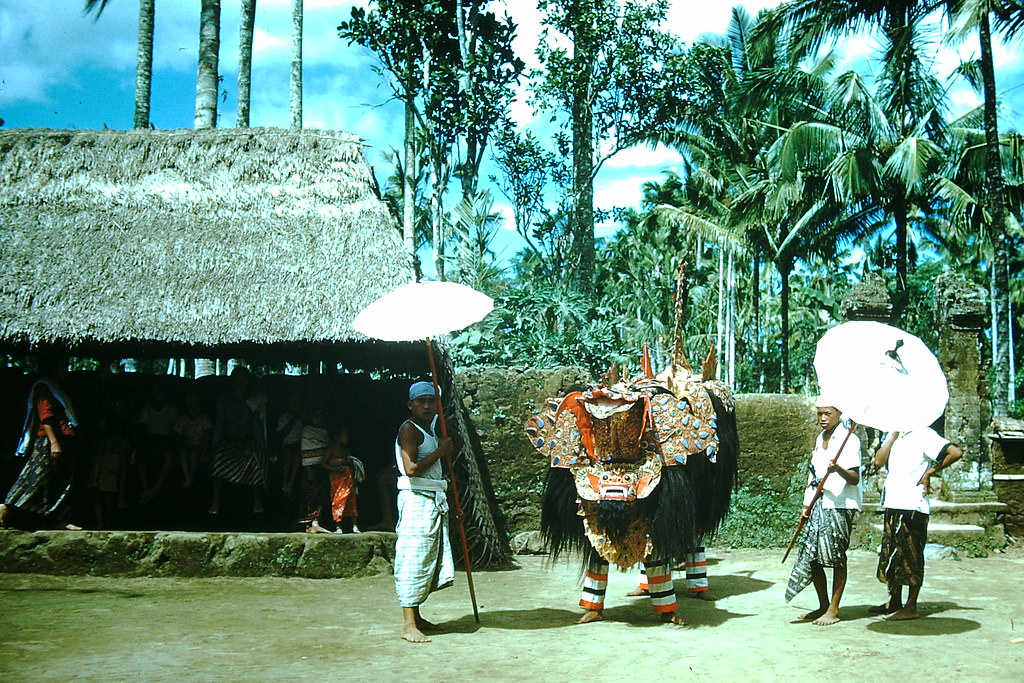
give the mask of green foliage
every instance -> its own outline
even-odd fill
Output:
[[[796,494],[779,494],[763,486],[751,488],[744,486],[733,492],[729,514],[711,541],[714,545],[723,547],[776,548],[785,545],[791,537],[800,514],[800,502]]]

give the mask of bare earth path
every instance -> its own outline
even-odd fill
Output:
[[[999,681],[1024,680],[1024,553],[1018,550],[982,559],[929,561],[921,602],[922,620],[895,623],[867,614],[867,608],[884,600],[884,587],[873,578],[875,555],[860,551],[852,553],[849,581],[839,624],[827,628],[794,621],[816,604],[811,587],[786,606],[782,598],[790,564],[781,565],[781,551],[710,550],[711,585],[720,599],[716,604],[681,598],[680,607],[688,628],[658,624],[645,598],[626,598],[636,577],[615,572],[611,578],[605,622],[577,626],[577,565],[548,565],[545,558],[520,557],[518,570],[474,574],[482,624],[475,625],[463,574],[453,588],[433,595],[423,609],[424,616],[446,627],[430,644],[414,645],[399,640],[400,618],[390,577],[354,579],[126,579],[0,574],[0,681],[399,681],[647,681],[695,674],[715,680],[871,680],[932,681],[938,679]]]

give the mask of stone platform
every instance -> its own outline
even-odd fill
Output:
[[[238,577],[261,576],[321,578],[337,578],[391,574],[396,535],[386,532],[370,532],[355,534],[255,533],[152,531],[26,531],[0,530],[0,572],[73,575],[122,576]]]

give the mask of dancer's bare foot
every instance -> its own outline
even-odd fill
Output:
[[[402,639],[412,643],[422,643],[431,642],[431,639],[425,635],[413,624],[405,624],[403,628]]]
[[[838,623],[840,620],[837,613],[834,613],[830,610],[826,610],[824,614],[814,620],[812,623],[818,626],[829,626]]]
[[[630,597],[643,596],[648,595],[649,591],[641,586],[637,585],[639,586],[625,594]]]
[[[306,533],[330,533],[328,530],[319,525],[318,521],[314,521],[308,525],[306,529]]]
[[[905,620],[911,620],[920,618],[921,616],[916,608],[904,606],[900,609],[892,613],[885,617],[888,620],[894,621]]]
[[[685,593],[688,597],[705,601],[715,601],[719,598],[708,591],[696,591]]]
[[[662,623],[672,624],[674,625],[683,626],[687,625],[685,621],[675,612],[669,613],[664,613],[660,615],[660,619]]]
[[[594,622],[603,620],[603,616],[601,610],[587,610],[576,623],[582,624]]]
[[[820,608],[802,615],[800,616],[800,620],[808,621],[809,620],[815,620],[819,618],[824,615],[827,611],[827,607]]]

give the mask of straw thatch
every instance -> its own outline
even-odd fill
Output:
[[[0,286],[0,342],[6,346],[54,344],[70,347],[119,344],[160,344],[224,350],[240,345],[341,344],[367,341],[350,324],[359,310],[379,296],[412,279],[412,266],[395,223],[382,201],[360,139],[342,132],[253,129],[242,130],[134,131],[13,130],[0,132],[0,262],[4,263]]]

